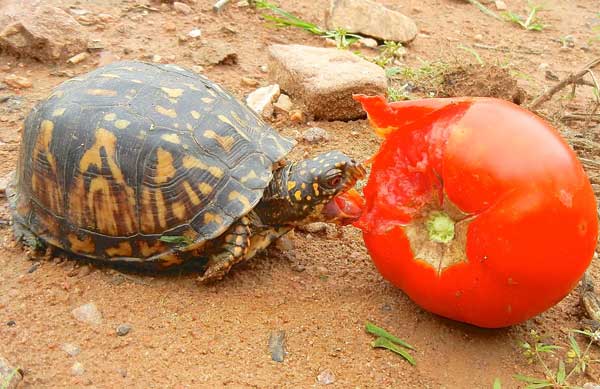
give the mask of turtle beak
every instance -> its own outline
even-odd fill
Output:
[[[364,205],[364,200],[356,190],[353,188],[346,192],[335,196],[332,200],[327,203],[323,209],[323,213],[327,221],[333,223],[341,225],[348,225],[358,220],[361,216]]]

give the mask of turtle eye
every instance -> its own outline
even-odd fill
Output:
[[[339,175],[336,175],[328,180],[328,182],[327,182],[330,187],[336,187],[341,183],[342,179],[343,178]]]

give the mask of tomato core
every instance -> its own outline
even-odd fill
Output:
[[[439,211],[431,212],[426,222],[426,226],[428,231],[430,241],[441,243],[448,243],[454,239],[455,228],[454,227],[455,223],[446,213]]]

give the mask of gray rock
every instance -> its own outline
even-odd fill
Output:
[[[382,40],[404,42],[411,42],[416,36],[418,31],[415,22],[407,16],[399,12],[390,9],[373,1],[367,0],[331,0],[329,9],[326,14],[326,24],[328,29],[342,28],[349,32],[359,33],[373,37]]]
[[[317,380],[319,384],[326,385],[332,384],[334,383],[336,378],[334,373],[330,370],[329,369],[325,369],[317,376]]]
[[[88,44],[87,34],[83,27],[70,15],[59,8],[38,4],[34,2],[15,10],[10,8],[13,1],[8,1],[0,9],[0,15],[6,12],[12,13],[11,17],[3,19],[4,24],[0,23],[0,47],[13,52],[40,60],[54,62],[67,59],[78,53],[85,51]]]
[[[329,141],[330,137],[329,133],[325,130],[321,128],[317,127],[312,127],[302,132],[301,137],[303,141],[310,143],[317,143]]]
[[[280,94],[280,89],[279,85],[275,84],[273,85],[266,86],[257,89],[248,95],[246,99],[246,104],[255,112],[265,118],[270,118],[273,114],[274,110],[273,106],[273,102],[277,99]]]
[[[72,365],[71,370],[71,374],[74,376],[80,376],[84,374],[85,373],[85,369],[82,363],[78,362],[76,362]]]
[[[366,116],[361,106],[352,98],[352,94],[385,94],[387,87],[387,81],[384,70],[380,67],[359,57],[348,51],[343,50],[296,45],[272,45],[269,49],[270,58],[269,75],[295,102],[306,107],[303,111],[314,115],[315,119],[332,120],[349,120],[361,118]]]
[[[97,326],[102,324],[102,315],[101,313],[93,302],[90,302],[72,310],[73,316],[78,320],[82,322],[93,326]]]
[[[278,362],[283,362],[286,353],[285,348],[285,330],[279,330],[271,333],[268,344],[271,355],[272,360]]]
[[[128,334],[131,331],[132,327],[130,324],[124,323],[125,324],[121,324],[116,328],[116,332],[118,336],[124,336]]]
[[[16,389],[23,377],[19,369],[12,366],[7,360],[0,356],[0,383],[3,389]]]
[[[80,347],[74,344],[70,343],[65,343],[61,345],[61,349],[70,356],[73,357],[79,355],[81,351]]]

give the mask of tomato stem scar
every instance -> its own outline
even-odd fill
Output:
[[[451,218],[445,212],[439,211],[431,212],[426,222],[426,227],[428,231],[430,241],[441,243],[448,243],[454,239],[455,233],[455,221]]]

